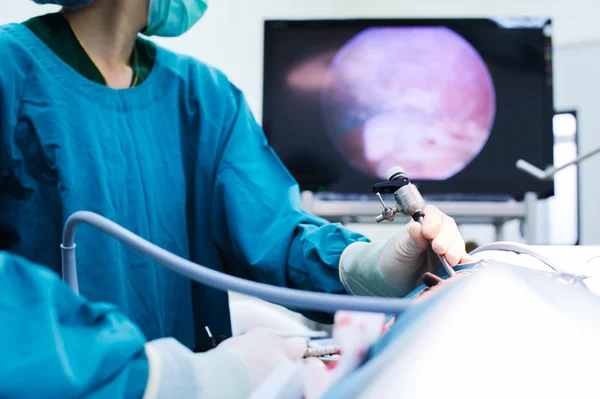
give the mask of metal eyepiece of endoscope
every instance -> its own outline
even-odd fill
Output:
[[[392,181],[392,180],[400,175],[402,175],[406,176],[405,172],[402,168],[398,166],[394,166],[387,171],[386,176],[386,177],[388,181]]]

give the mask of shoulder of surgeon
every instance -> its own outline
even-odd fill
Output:
[[[242,100],[243,95],[237,87],[231,83],[225,73],[214,67],[204,62],[190,56],[176,53],[155,44],[157,48],[157,57],[155,67],[159,67],[166,70],[176,79],[182,82],[185,89],[190,91],[188,95],[214,99],[227,94],[228,97],[234,97],[237,101]]]
[[[27,28],[20,24],[13,23],[0,26],[0,83],[6,84],[10,82],[14,84],[25,79],[30,72],[36,60],[34,51],[32,47],[27,45]]]

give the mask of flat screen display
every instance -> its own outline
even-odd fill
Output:
[[[520,157],[541,168],[553,164],[553,130],[551,26],[549,19],[507,19],[442,19],[265,21],[265,36],[263,125],[270,144],[304,190],[352,194],[370,192],[372,184],[386,179],[386,171],[393,166],[401,166],[424,194],[462,193],[466,194],[507,195],[520,199],[526,191],[536,192],[542,198],[553,194],[552,182],[540,182],[514,167]]]

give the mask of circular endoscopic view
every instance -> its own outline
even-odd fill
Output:
[[[488,139],[495,117],[495,91],[490,73],[483,59],[470,43],[454,31],[444,27],[379,27],[366,29],[352,38],[337,52],[330,65],[322,94],[322,110],[328,135],[348,163],[374,178],[385,179],[387,169],[401,164],[409,177],[418,180],[445,180],[460,172],[479,154]]]

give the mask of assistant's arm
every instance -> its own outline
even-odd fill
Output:
[[[18,256],[0,251],[0,398],[93,398],[194,399],[224,397],[235,399],[248,397],[273,371],[290,362],[301,359],[306,349],[306,341],[300,338],[284,340],[271,331],[257,330],[226,340],[218,348],[197,355],[171,337],[147,342],[137,326],[110,304],[91,303],[73,293],[70,288],[53,273]],[[264,348],[269,348],[269,356],[264,357]]]
[[[137,327],[111,305],[89,303],[84,298],[76,296],[55,274],[20,257],[0,251],[0,359],[0,397],[42,398],[65,398],[102,396],[116,398],[139,398],[143,396],[148,378],[148,362],[144,347],[145,339]]]

